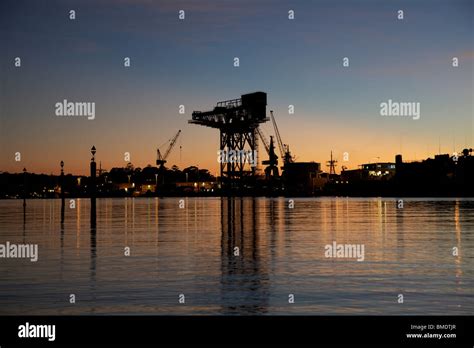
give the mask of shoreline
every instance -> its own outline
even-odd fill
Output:
[[[171,195],[161,196],[157,195],[149,196],[101,196],[97,197],[83,196],[73,196],[63,198],[66,199],[106,199],[121,198],[125,199],[130,198],[138,199],[145,198],[270,198],[328,198],[389,198],[398,199],[402,198],[437,199],[474,199],[474,196],[464,195],[466,196],[456,195],[410,195],[404,194],[402,195],[311,195],[313,196],[305,195],[273,195],[275,196],[267,195]],[[9,197],[11,198],[0,197],[0,201],[15,200],[61,200],[61,197],[37,197],[21,198]]]

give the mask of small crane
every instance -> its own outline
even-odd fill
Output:
[[[257,126],[256,130],[264,146],[267,153],[268,154],[269,154],[270,148],[269,144],[267,140],[263,134],[261,129],[258,127]]]
[[[157,157],[156,164],[160,166],[160,169],[162,169],[167,161],[166,160],[168,156],[173,148],[181,132],[181,130],[179,130],[174,137],[169,140],[169,145],[167,149],[164,154],[162,156],[159,148],[157,148]]]
[[[283,144],[277,125],[275,118],[273,114],[273,110],[270,111],[271,117],[271,118],[274,128],[280,153],[282,157],[284,164],[294,162],[294,160],[290,153],[289,146],[285,144]]]
[[[163,184],[164,186],[165,176],[165,169],[164,165],[167,161],[167,157],[168,157],[176,142],[182,130],[178,130],[174,137],[169,140],[164,144],[159,147],[163,147],[166,143],[169,143],[169,145],[164,154],[165,155],[162,155],[159,148],[157,148],[157,158],[156,163],[158,167],[159,165],[158,172],[156,175],[157,186],[156,189],[158,192],[158,182],[160,182],[162,186]]]
[[[275,153],[275,149],[273,141],[273,136],[270,136],[270,144],[267,140],[263,134],[261,129],[257,127],[256,130],[258,134],[264,145],[266,151],[270,159],[262,161],[262,164],[269,166],[265,169],[265,173],[267,178],[268,179],[272,177],[279,177],[278,168],[278,157]]]

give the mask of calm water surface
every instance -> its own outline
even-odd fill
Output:
[[[0,314],[297,314],[325,315],[342,314],[441,314],[474,314],[474,199],[405,199],[403,209],[397,209],[396,198],[325,198],[295,199],[295,209],[288,209],[288,200],[281,198],[186,198],[184,210],[179,208],[179,199],[173,198],[97,199],[96,224],[91,226],[91,205],[89,199],[77,199],[75,210],[66,206],[64,220],[61,224],[61,200],[29,200],[24,214],[21,200],[0,200],[0,243],[36,243],[39,247],[39,258],[37,262],[21,259],[0,259]],[[365,260],[326,258],[324,246],[333,243],[365,244]],[[69,294],[76,294],[76,304],[69,304]],[[295,294],[295,304],[288,303],[288,294]],[[185,305],[178,302],[179,294],[185,294]],[[398,294],[404,294],[404,304],[397,303]],[[131,256],[124,256],[124,247],[130,247]],[[459,256],[453,256],[453,247],[459,248]],[[233,256],[237,246],[240,256]]]

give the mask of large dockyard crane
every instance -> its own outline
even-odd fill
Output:
[[[189,123],[218,129],[220,134],[219,150],[226,153],[233,151],[241,152],[242,151],[257,151],[257,134],[255,130],[260,124],[269,120],[266,116],[267,95],[263,92],[253,92],[255,93],[245,94],[238,99],[227,100],[218,102],[216,106],[211,110],[207,111],[193,111],[192,118]],[[231,190],[244,187],[246,182],[252,182],[255,176],[256,167],[245,161],[222,160],[220,164],[220,180],[226,188]]]

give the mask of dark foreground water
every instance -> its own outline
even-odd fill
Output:
[[[398,209],[396,199],[364,198],[326,198],[294,199],[294,209],[289,208],[288,199],[246,198],[184,198],[184,208],[180,208],[179,198],[97,199],[96,226],[91,226],[91,205],[89,199],[77,199],[75,209],[70,209],[67,201],[63,223],[61,223],[61,200],[28,200],[25,215],[21,200],[0,200],[0,243],[38,243],[39,255],[37,263],[24,259],[0,258],[0,314],[300,314],[321,315],[344,314],[474,314],[474,199],[404,199],[402,209]],[[325,245],[340,244],[360,244],[364,246],[364,261],[358,261],[354,258],[326,258]],[[70,304],[70,294],[75,294],[76,304]],[[130,247],[130,256],[124,256],[124,247]],[[458,248],[459,256],[453,256],[453,248]],[[398,303],[399,294],[403,294],[403,303]],[[179,302],[180,294],[184,295],[184,303]],[[291,293],[295,303],[289,303]]]

